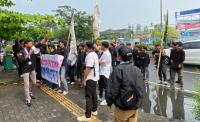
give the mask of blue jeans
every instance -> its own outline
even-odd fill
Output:
[[[66,67],[65,66],[61,66],[61,88],[60,86],[61,90],[68,91],[68,84],[67,83],[65,75],[66,77]]]

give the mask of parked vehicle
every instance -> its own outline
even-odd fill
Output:
[[[185,54],[186,55],[184,63],[185,64],[200,65],[200,40],[190,40],[192,41],[183,42]],[[170,57],[171,49],[169,48],[170,49],[165,49],[165,52],[168,57]]]

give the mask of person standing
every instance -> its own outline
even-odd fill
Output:
[[[32,89],[33,87],[36,83],[36,74],[34,64],[34,59],[33,50],[31,49],[33,45],[32,42],[33,41],[28,40],[30,41],[25,41],[25,47],[20,51],[21,52],[17,54],[18,60],[24,65],[21,65],[22,70],[22,74],[21,77],[23,78],[24,82],[24,89],[26,101],[26,105],[30,107],[31,105],[31,99],[35,99],[34,95],[33,97]],[[32,84],[29,83],[30,79],[32,82]]]
[[[133,60],[133,61],[136,67],[137,66],[139,69],[140,65],[140,51],[139,50],[140,46],[138,45],[136,45],[132,52]]]
[[[166,56],[164,50],[160,48],[162,48],[160,44],[159,44],[155,45],[155,47],[156,49],[152,52],[153,58],[154,56],[156,68],[158,68],[158,64],[160,53],[160,49],[161,51],[161,57],[159,69],[158,73],[159,77],[159,84],[162,84],[167,85],[168,84],[167,81],[167,72],[166,74],[167,70],[166,66],[165,61]]]
[[[138,112],[138,108],[140,108],[142,104],[143,95],[144,93],[145,87],[142,74],[139,68],[138,68],[131,63],[132,54],[131,50],[126,47],[127,46],[122,46],[118,51],[118,58],[121,62],[114,70],[111,76],[110,91],[106,101],[107,101],[109,108],[113,103],[115,106],[113,118],[113,122],[137,122]]]
[[[66,79],[67,64],[67,57],[69,52],[67,48],[66,49],[66,44],[64,40],[60,40],[59,43],[59,49],[57,50],[57,54],[60,55],[64,56],[63,62],[62,63],[60,72],[61,80],[61,86],[59,90],[57,91],[60,93],[62,93],[62,95],[67,95],[68,93],[68,85]]]
[[[80,83],[80,87],[81,85],[82,87],[81,80],[82,82],[83,72],[85,61],[85,57],[84,44],[80,43],[82,44],[79,44],[78,49],[80,50],[78,50],[77,65],[77,69],[76,67],[77,73],[77,78]]]
[[[145,83],[148,83],[149,79],[149,72],[148,67],[150,63],[150,61],[149,54],[145,51],[147,51],[147,47],[146,46],[142,46],[140,50],[140,56],[139,54],[140,60],[140,67],[141,71],[143,74],[143,76]]]
[[[94,44],[91,42],[86,42],[85,49],[85,50],[87,54],[85,61],[86,65],[86,70],[85,68],[83,80],[82,82],[85,87],[86,106],[86,110],[85,115],[81,116],[76,119],[79,121],[91,121],[91,114],[95,115],[99,114],[97,112],[97,96],[96,89],[97,83],[99,79],[99,63],[98,56],[94,51]]]
[[[108,82],[109,82],[108,80],[110,77],[112,65],[112,61],[110,51],[108,50],[109,46],[109,43],[105,41],[101,43],[103,44],[102,45],[101,47],[102,53],[99,60],[100,68],[100,73],[99,88],[99,100],[103,102],[100,103],[100,105],[107,105],[106,100],[103,100],[103,92],[105,89],[105,99],[106,99],[108,92]]]
[[[112,68],[115,68],[117,65],[117,54],[116,47],[114,43],[110,43],[109,50],[111,54],[112,58]]]
[[[18,52],[19,54],[22,49],[23,49],[24,45],[24,41],[22,40],[20,40],[19,43],[14,46],[13,47],[14,57],[16,58],[17,64],[18,75],[21,76],[22,72],[22,65],[19,60],[17,56]]]
[[[176,49],[172,51],[171,52],[170,58],[171,62],[171,84],[174,85],[176,72],[178,75],[178,81],[175,83],[179,83],[182,88],[183,86],[183,63],[185,59],[185,53],[183,49],[183,45],[182,42],[178,42],[176,45]]]

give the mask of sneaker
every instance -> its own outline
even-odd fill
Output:
[[[97,116],[98,114],[98,112],[96,111],[91,113],[93,114],[91,115]]]
[[[107,104],[106,100],[104,100],[99,104],[102,106],[108,105]]]
[[[166,81],[164,81],[164,85],[168,85],[168,82]]]
[[[163,84],[163,82],[161,81],[159,81],[158,84]]]
[[[178,79],[178,81],[175,82],[179,84],[181,83]]]
[[[67,95],[69,93],[67,91],[63,91],[62,95]]]
[[[71,81],[71,85],[74,85],[76,83],[72,82]]]
[[[63,92],[60,88],[57,92],[62,93]]]
[[[30,103],[27,99],[26,104],[28,107],[31,107],[31,101]]]
[[[84,114],[83,116],[77,118],[77,121],[81,122],[90,121],[91,121],[91,118],[87,118]]]

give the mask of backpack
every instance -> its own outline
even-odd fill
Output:
[[[128,90],[124,93],[122,94],[121,92],[116,101],[117,108],[118,107],[123,110],[136,110],[141,107],[143,98],[143,91],[139,91],[139,90],[136,86],[136,82],[134,83],[131,81],[129,81],[129,86]],[[134,67],[131,63],[131,67],[133,67],[134,69]],[[122,84],[123,86],[123,83]]]

